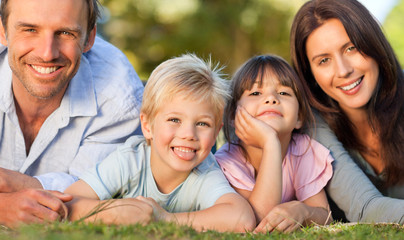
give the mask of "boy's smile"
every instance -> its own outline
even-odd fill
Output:
[[[150,139],[151,151],[151,165],[153,174],[156,181],[159,185],[159,179],[166,179],[163,181],[169,181],[169,176],[175,177],[180,182],[184,181],[190,172],[208,156],[215,142],[220,126],[216,126],[216,116],[212,106],[208,103],[196,100],[191,96],[178,96],[165,103],[157,113],[151,125],[148,118],[146,122],[142,119],[142,126],[145,138]],[[163,177],[158,175],[164,173]]]

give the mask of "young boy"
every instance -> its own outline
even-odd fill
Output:
[[[122,224],[141,223],[145,224],[152,220],[172,221],[182,225],[189,225],[198,230],[212,229],[219,231],[241,231],[252,230],[255,226],[254,214],[248,202],[236,193],[228,183],[210,152],[222,125],[222,118],[225,102],[229,96],[226,82],[220,76],[220,69],[212,68],[211,62],[205,62],[194,55],[190,54],[165,61],[154,70],[146,84],[140,116],[142,129],[144,136],[133,136],[102,162],[82,176],[80,180],[69,187],[65,192],[76,196],[68,205],[71,220],[76,220],[86,216],[104,203],[104,208],[85,220],[100,220],[106,223]],[[106,203],[110,198],[119,198]]]

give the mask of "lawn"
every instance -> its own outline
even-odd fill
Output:
[[[404,226],[396,224],[348,224],[334,223],[326,227],[320,227],[316,226],[312,227],[304,228],[300,231],[287,234],[278,233],[264,234],[256,234],[248,233],[244,234],[228,233],[220,233],[213,231],[199,233],[188,227],[179,227],[173,224],[161,223],[152,223],[146,226],[135,225],[129,226],[109,226],[101,224],[95,224],[73,223],[66,222],[43,225],[28,225],[15,230],[8,229],[4,227],[0,231],[0,239],[15,239],[19,240],[38,239],[77,240],[81,239],[86,240],[111,239],[150,239],[154,240],[185,239],[258,239],[348,239],[404,239]]]

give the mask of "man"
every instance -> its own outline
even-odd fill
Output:
[[[41,222],[45,220],[54,220],[66,216],[66,209],[63,202],[71,200],[71,196],[60,193],[68,186],[87,168],[104,158],[130,135],[132,135],[139,124],[139,111],[143,89],[142,83],[125,57],[120,51],[96,36],[96,19],[98,15],[98,0],[2,0],[1,6],[0,43],[6,47],[0,47],[0,224],[15,226],[22,222]]]

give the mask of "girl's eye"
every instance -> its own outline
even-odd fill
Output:
[[[253,92],[248,95],[250,96],[257,96],[261,95],[261,93],[256,91],[257,92]]]
[[[290,96],[291,96],[291,94],[287,92],[283,91],[282,91],[278,93],[281,95]]]
[[[177,123],[178,123],[181,121],[177,118],[171,118],[167,120],[170,122]]]

